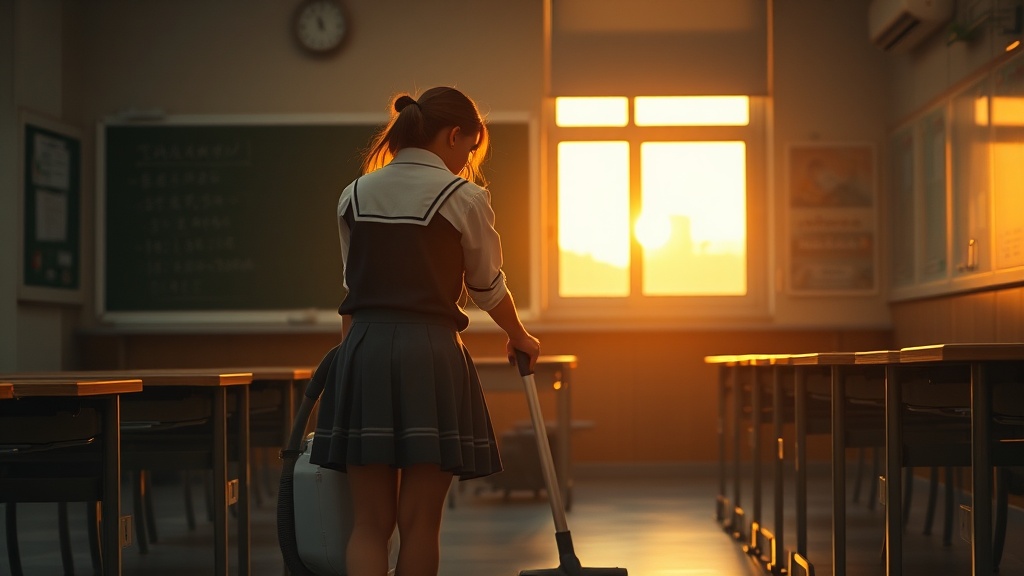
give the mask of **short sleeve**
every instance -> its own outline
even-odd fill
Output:
[[[508,291],[502,269],[502,254],[499,234],[494,228],[495,215],[490,204],[489,192],[485,189],[473,186],[468,187],[463,220],[458,226],[462,234],[462,245],[466,271],[465,281],[467,290],[476,305],[485,311],[493,308],[504,298]]]

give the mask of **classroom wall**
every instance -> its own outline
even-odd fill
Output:
[[[785,287],[789,230],[787,223],[787,149],[791,144],[822,143],[868,143],[876,149],[876,186],[881,186],[881,142],[885,133],[886,87],[884,73],[885,56],[868,42],[867,2],[793,2],[775,1],[774,84],[774,133],[772,151],[774,198],[774,261],[776,284],[775,321],[780,324],[820,324],[844,326],[887,326],[890,320],[885,295],[888,277],[884,250],[880,251],[876,264],[879,290],[873,295],[836,297],[790,296]],[[887,246],[886,229],[881,224],[886,208],[885,197],[878,193],[877,245]]]
[[[973,31],[970,39],[950,43],[948,34],[939,34],[909,53],[886,55],[885,64],[890,94],[886,104],[886,120],[890,128],[960,88],[1005,56],[1005,47],[1013,41],[1022,39],[1022,30],[1014,31],[1007,3],[996,0],[983,0],[976,2],[957,2],[953,23]],[[1024,342],[1024,287],[1009,284],[970,292],[893,303],[891,307],[893,322],[893,343],[897,346],[912,346],[948,342]]]
[[[3,83],[0,101],[0,223],[4,237],[0,245],[0,369],[21,370],[52,368],[73,363],[75,356],[74,331],[80,324],[81,309],[77,306],[59,305],[18,300],[18,265],[21,246],[20,221],[18,149],[19,145],[18,119],[19,109],[28,109],[44,117],[67,122],[63,110],[62,61],[63,51],[62,0],[3,0],[0,39],[0,77]]]
[[[16,192],[17,187],[16,172],[16,108],[14,96],[14,10],[15,0],[0,0],[0,369],[14,369],[17,343],[17,327],[16,320],[17,306],[16,291],[17,277],[6,271],[16,270],[17,252],[20,243],[16,231],[18,208]]]
[[[458,0],[347,2],[355,26],[348,47],[337,57],[326,62],[309,60],[292,46],[287,27],[293,4],[270,0],[226,0],[215,2],[100,0],[84,2],[63,2],[63,60],[58,63],[65,118],[83,129],[84,282],[87,296],[80,323],[78,357],[71,360],[52,354],[50,366],[95,368],[314,362],[337,338],[337,334],[278,330],[257,333],[185,331],[111,332],[93,319],[94,211],[93,127],[101,117],[127,109],[160,109],[170,114],[246,114],[380,112],[393,92],[453,82],[477,98],[488,111],[540,113],[542,90],[542,17],[540,1]],[[777,274],[769,320],[742,326],[678,326],[651,330],[575,329],[571,326],[530,325],[544,341],[545,353],[575,353],[580,359],[573,399],[575,417],[596,424],[573,438],[577,462],[706,461],[717,458],[713,436],[717,406],[714,371],[701,362],[707,354],[877,349],[891,345],[890,318],[884,292],[854,297],[799,297],[788,294],[783,283],[786,239],[785,150],[792,142],[881,142],[885,129],[884,59],[867,42],[866,4],[857,2],[776,2],[775,97],[769,133],[769,237],[754,240],[768,243],[772,261],[764,264]],[[525,416],[522,397],[497,394],[491,401],[498,430]],[[492,330],[471,329],[464,338],[475,355],[501,355],[502,339]],[[18,329],[17,342],[37,342],[39,330]],[[34,310],[22,312],[36,325],[46,326]]]

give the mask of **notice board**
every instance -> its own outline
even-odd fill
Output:
[[[21,140],[19,144],[21,227],[21,248],[20,253],[18,299],[63,303],[78,303],[81,299],[81,143],[77,129],[33,112],[22,110],[19,114]]]
[[[186,321],[264,319],[294,321],[335,313],[342,297],[342,271],[335,207],[342,189],[359,175],[360,155],[384,121],[309,121],[256,119],[170,118],[156,122],[106,122],[100,125],[99,242],[98,309],[105,320]],[[518,305],[530,305],[530,269],[531,127],[525,119],[489,122],[492,149],[482,169],[488,179],[505,257],[504,269]]]

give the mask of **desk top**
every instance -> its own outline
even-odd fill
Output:
[[[543,366],[568,366],[571,368],[576,368],[578,359],[575,355],[542,355],[537,358],[536,368],[540,369]],[[508,359],[504,357],[480,357],[473,360],[474,364],[478,367],[493,367],[497,365],[508,367],[510,366]]]
[[[739,355],[713,355],[704,357],[704,362],[708,364],[715,364],[736,365],[742,360],[743,356]]]
[[[900,352],[900,362],[945,362],[956,361],[960,362],[989,361],[1024,360],[1024,343],[953,343],[903,348]]]
[[[879,350],[875,351],[855,352],[855,364],[888,364],[899,363],[901,358],[901,352],[898,350]]]
[[[856,357],[854,352],[826,352],[823,353],[794,354],[789,356],[790,364],[795,365],[850,365],[855,363]]]
[[[748,366],[761,366],[784,365],[789,365],[793,363],[791,354],[756,354],[752,355],[740,356],[740,364]]]
[[[141,380],[144,386],[173,386],[214,387],[251,384],[253,377],[251,372],[224,372],[214,369],[142,369],[138,370],[85,371],[31,372],[8,374],[0,374],[1,380],[23,380],[32,381],[77,379],[82,380],[97,380],[134,379]],[[19,395],[16,386],[15,395]]]
[[[311,379],[316,366],[233,366],[231,367],[197,368],[181,368],[161,370],[159,372],[171,372],[189,374],[208,374],[213,372],[225,374],[252,374],[252,382],[262,381],[305,380]]]
[[[37,397],[77,397],[128,393],[141,391],[143,386],[142,380],[136,379],[108,379],[64,378],[53,377],[29,380],[9,379],[14,398]]]
[[[13,384],[5,382],[0,382],[0,399],[10,399],[14,397],[13,392]]]

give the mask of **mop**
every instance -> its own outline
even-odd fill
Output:
[[[546,427],[539,403],[534,373],[530,368],[530,359],[528,354],[515,350],[515,363],[523,380],[530,412],[546,488],[553,516],[555,535],[560,564],[557,568],[524,570],[519,572],[519,576],[627,576],[626,568],[596,567],[583,567],[575,554],[558,483],[548,440]]]

